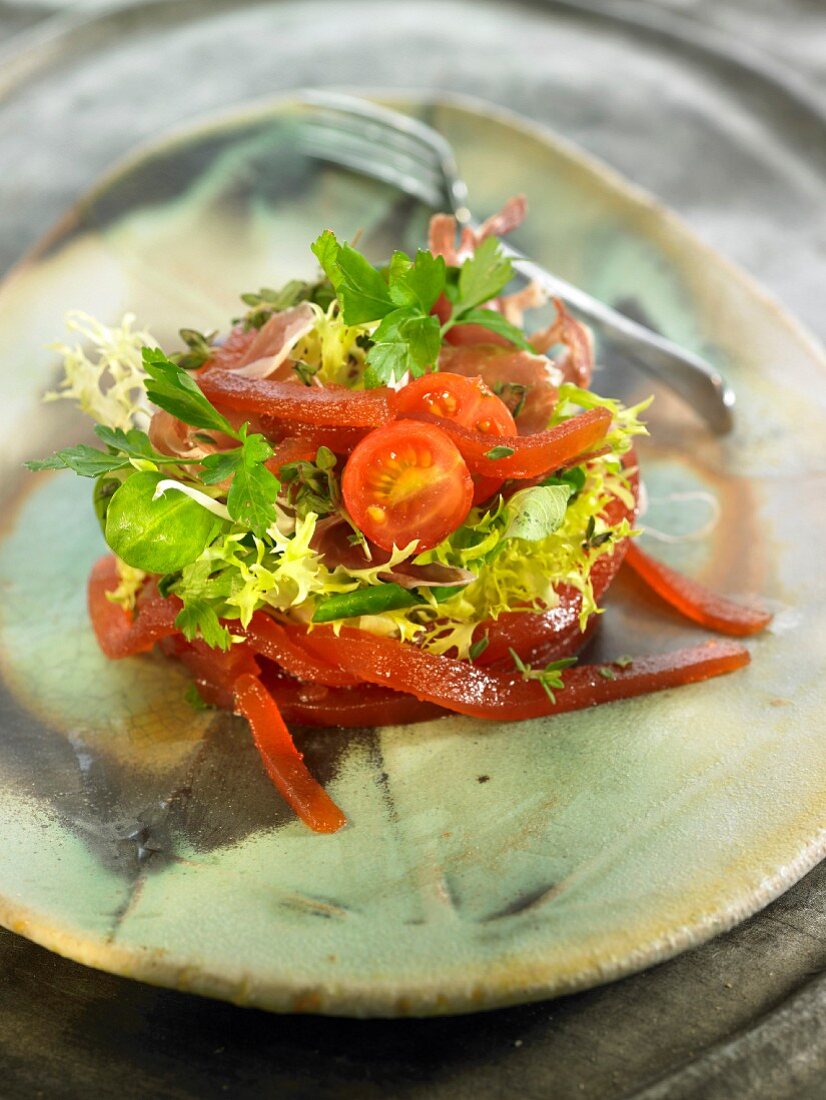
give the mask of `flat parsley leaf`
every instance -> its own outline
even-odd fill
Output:
[[[94,428],[95,433],[102,442],[114,450],[130,457],[152,461],[162,457],[167,462],[171,461],[171,455],[160,456],[153,448],[146,432],[134,428],[127,431],[119,428],[113,428],[97,423]]]
[[[187,348],[187,351],[177,353],[170,358],[184,369],[189,371],[197,369],[214,356],[215,352],[214,342],[217,335],[217,330],[204,334],[194,329],[184,328],[179,330],[179,334]]]
[[[72,470],[80,476],[95,478],[130,465],[126,456],[108,454],[87,445],[82,444],[74,447],[64,449],[43,460],[35,460],[24,463],[28,469],[35,472],[67,468]]]
[[[475,308],[498,295],[514,275],[511,260],[502,254],[498,240],[490,236],[478,246],[473,255],[464,262],[459,271],[458,283],[454,292],[454,313],[461,314]]]
[[[434,255],[428,251],[419,249],[414,262],[403,252],[398,251],[393,254],[388,271],[388,285],[390,297],[399,306],[418,306],[424,314],[429,314],[435,303],[445,288],[447,268],[443,257]]]
[[[189,597],[175,619],[175,625],[190,642],[200,636],[209,647],[227,651],[231,648],[231,636],[228,629],[222,625],[213,606],[206,597]]]
[[[264,465],[273,453],[272,447],[261,434],[248,435],[244,426],[241,430],[242,445],[238,448],[206,456],[203,460],[204,471],[201,477],[205,484],[217,484],[231,477],[232,479],[227,497],[227,508],[232,519],[247,527],[260,537],[276,519],[275,501],[280,485],[278,478]]]
[[[336,291],[341,306],[343,319],[347,325],[357,325],[381,319],[396,308],[382,274],[363,256],[348,244],[340,245],[332,231],[327,230],[312,244],[312,249]]]
[[[437,362],[441,343],[441,332],[438,317],[423,314],[413,306],[396,310],[387,315],[373,334],[373,346],[368,353],[365,381],[368,386],[373,387],[398,381],[408,372],[414,377],[419,377]]]
[[[478,324],[504,337],[517,346],[535,355],[535,350],[525,337],[520,329],[508,321],[502,314],[490,309],[472,309],[460,313],[460,324]]]
[[[185,423],[203,429],[221,432],[237,439],[238,434],[223,415],[216,410],[203,394],[194,379],[182,368],[170,360],[161,350],[143,347],[142,352],[143,366],[149,378],[146,383],[146,390],[149,400]]]

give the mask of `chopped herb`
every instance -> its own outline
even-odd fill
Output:
[[[613,536],[613,532],[609,529],[600,533],[596,533],[596,518],[591,516],[586,527],[585,537],[581,545],[585,550],[598,548],[610,540]]]
[[[326,447],[320,446],[317,452],[315,461],[299,460],[284,464],[279,471],[282,485],[285,487],[287,499],[299,518],[304,518],[312,512],[319,516],[329,515],[341,505],[341,495],[339,481],[335,474],[337,460],[335,454]]]
[[[490,643],[489,636],[485,635],[470,646],[469,652],[469,656],[472,661],[477,659],[488,647]]]
[[[500,380],[493,385],[493,392],[503,400],[510,410],[513,417],[517,419],[525,405],[530,386],[522,383],[508,382]]]
[[[187,688],[185,694],[185,700],[193,709],[201,711],[213,708],[205,701],[194,683],[190,683]]]
[[[179,352],[169,358],[182,368],[189,371],[197,369],[204,365],[215,354],[214,341],[217,335],[217,331],[213,331],[207,334],[203,334],[193,329],[185,328],[178,331],[188,350],[184,352]]]
[[[612,663],[622,669],[623,669],[633,666],[633,658],[627,655],[623,655],[615,659]]]
[[[513,448],[506,446],[497,446],[485,453],[485,457],[492,460],[496,460],[508,457],[515,453]]]
[[[293,369],[305,386],[311,386],[313,379],[320,369],[320,366],[311,366],[308,364],[297,360],[293,365]]]
[[[541,684],[551,702],[555,702],[554,691],[563,688],[562,671],[576,663],[577,658],[564,658],[548,664],[542,669],[535,669],[527,665],[513,648],[509,648],[515,667],[525,680],[538,680]]]
[[[291,280],[278,290],[271,288],[262,288],[256,293],[246,293],[241,295],[241,300],[250,308],[244,316],[236,319],[236,323],[242,322],[246,331],[252,328],[261,328],[274,313],[293,307],[303,301],[310,301],[326,309],[335,296],[332,286],[326,278],[313,283],[300,280]]]
[[[597,670],[599,675],[606,680],[616,680],[616,672],[609,666],[600,666]]]

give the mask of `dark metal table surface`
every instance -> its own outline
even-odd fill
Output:
[[[826,868],[823,864],[770,907],[728,934],[636,977],[561,1000],[463,1018],[365,1022],[306,1017],[276,1017],[120,979],[61,959],[7,932],[0,932],[0,1097],[241,1097],[328,1098],[413,1097],[497,1100],[501,1097],[761,1098],[826,1098]],[[734,100],[742,88],[785,124],[804,128],[814,174],[825,180],[826,5],[820,0],[550,0],[549,14],[601,20],[662,45],[663,53],[694,62],[728,84]],[[668,158],[623,145],[585,113],[568,118],[565,133],[654,191],[716,245],[760,278],[823,338],[826,328],[822,289],[826,193],[814,197],[819,216],[794,229],[777,216],[777,194],[748,195],[750,221],[737,218],[730,192],[668,169]],[[8,65],[45,40],[68,9],[93,9],[102,5],[0,0],[0,55]],[[72,197],[76,181],[49,192],[44,204],[10,210],[0,177],[0,266],[4,271]],[[416,57],[407,51],[398,83],[417,85]]]

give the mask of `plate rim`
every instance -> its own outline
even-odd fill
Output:
[[[544,978],[541,961],[533,964],[530,983],[507,984],[507,973],[498,972],[481,990],[478,986],[449,989],[430,981],[406,982],[404,994],[387,990],[388,980],[308,989],[306,982],[287,980],[258,989],[246,974],[235,984],[196,961],[169,962],[158,949],[108,941],[105,936],[55,929],[37,909],[0,895],[0,925],[60,955],[96,969],[156,985],[277,1012],[309,1012],[333,1016],[378,1017],[457,1015],[552,998],[607,983],[667,960],[730,929],[767,906],[826,857],[826,828],[805,845],[794,860],[781,864],[774,875],[765,877],[749,897],[714,914],[702,913],[696,921],[648,940],[644,950],[628,951],[623,957],[592,963],[569,978],[561,974],[559,965],[550,964]],[[765,308],[826,376],[826,352],[814,334],[751,275],[703,240],[682,218],[644,189],[551,128],[480,97],[457,93],[418,95],[414,89],[372,88],[357,88],[359,94],[400,106],[458,109],[512,127],[600,179],[621,199],[674,232],[679,240],[705,256]],[[230,129],[246,121],[253,122],[297,102],[302,88],[284,94],[251,99],[219,111],[209,111],[168,128],[119,157],[9,269],[0,283],[2,289],[21,275],[77,222],[84,206],[149,156],[194,136]]]

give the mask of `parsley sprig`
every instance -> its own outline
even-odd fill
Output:
[[[323,232],[311,247],[339,299],[344,323],[354,326],[379,322],[371,336],[364,381],[371,388],[399,381],[408,373],[416,378],[435,367],[444,335],[454,324],[477,323],[506,337],[520,347],[531,350],[522,332],[495,311],[480,307],[499,294],[512,278],[512,266],[494,238],[487,239],[460,268],[449,268],[442,257],[420,249],[412,260],[405,252],[395,251],[385,271],[378,269],[348,243],[340,243],[331,229]],[[443,325],[431,311],[443,293],[452,304],[451,316]]]
[[[146,392],[153,403],[193,427],[225,435],[236,441],[238,446],[198,460],[162,454],[154,449],[146,433],[138,429],[122,430],[97,424],[94,431],[107,449],[101,451],[85,444],[61,450],[49,458],[27,463],[31,470],[70,468],[81,476],[97,478],[115,473],[164,468],[169,473],[175,473],[197,464],[202,470],[186,472],[186,485],[193,487],[210,487],[229,480],[226,505],[230,518],[261,536],[276,519],[275,501],[281,483],[265,465],[274,451],[263,435],[249,432],[247,423],[237,429],[210,403],[187,370],[167,357],[160,349],[144,348],[142,352],[143,367],[147,375]],[[128,561],[137,568],[141,568],[139,561]]]
[[[245,329],[261,328],[274,313],[293,307],[303,301],[310,301],[327,310],[335,295],[327,278],[312,283],[301,280],[290,280],[283,287],[276,289],[265,287],[256,292],[249,292],[241,295],[241,299],[249,308],[243,316],[235,319],[235,323],[242,323]]]
[[[322,445],[318,448],[315,461],[299,460],[284,464],[280,470],[280,477],[286,491],[287,500],[295,510],[297,516],[302,519],[312,512],[319,516],[325,516],[336,510],[341,504],[341,493],[338,478],[334,475],[337,462],[336,456],[330,449]]]

